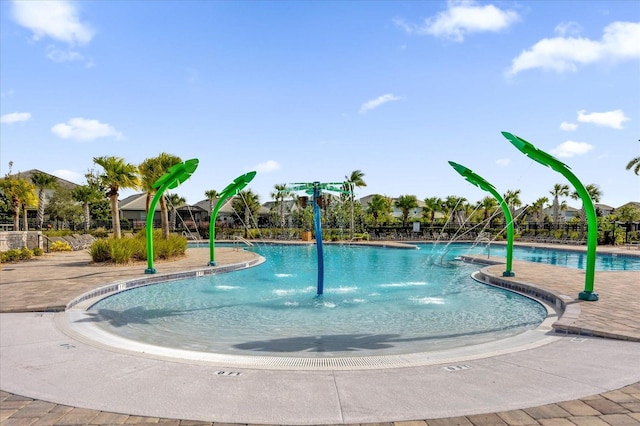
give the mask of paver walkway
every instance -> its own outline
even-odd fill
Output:
[[[501,278],[504,265],[492,265],[483,270],[487,276],[530,286],[564,300],[571,309],[570,318],[562,318],[556,326],[568,332],[622,339],[640,341],[640,301],[636,296],[640,283],[640,271],[618,272],[596,272],[596,289],[600,296],[599,302],[583,302],[576,299],[584,284],[584,272],[514,261],[515,278]],[[0,282],[0,312],[20,312],[61,310],[74,297],[105,283],[141,277],[147,264],[121,267],[92,266],[86,252],[52,254],[30,262],[3,265]],[[640,425],[640,382],[621,389],[571,401],[565,401],[533,408],[451,418],[418,420],[411,422],[391,422],[378,424],[403,426],[426,425]],[[222,424],[185,420],[152,418],[78,408],[48,402],[0,391],[0,425],[133,424],[216,425]],[[189,249],[188,256],[175,262],[159,263],[155,265],[159,274],[176,272],[206,267],[209,251],[205,249]],[[219,264],[237,263],[250,260],[254,254],[227,248],[215,253]],[[623,249],[610,249],[624,255],[633,254]],[[607,250],[599,247],[599,253]]]

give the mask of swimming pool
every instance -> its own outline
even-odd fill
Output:
[[[195,351],[236,355],[300,356],[311,357],[393,355],[433,351],[483,343],[514,336],[537,327],[547,315],[545,307],[533,300],[507,291],[483,285],[469,277],[478,266],[454,260],[460,255],[470,253],[467,245],[433,246],[415,250],[333,245],[325,246],[325,295],[316,297],[316,254],[314,245],[259,245],[250,249],[267,258],[263,265],[236,272],[162,283],[119,293],[98,302],[88,310],[100,328],[123,338],[158,346]]]

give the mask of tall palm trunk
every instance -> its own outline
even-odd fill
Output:
[[[90,213],[89,204],[90,203],[87,202],[83,203],[84,223],[84,229],[85,231],[89,231],[90,227]]]
[[[37,216],[36,225],[38,230],[42,230],[43,223],[44,221],[45,199],[45,193],[44,189],[40,189],[38,195],[39,200],[38,203]]]
[[[160,199],[161,214],[161,218],[162,236],[165,240],[169,240],[170,230],[168,215],[168,209],[166,199],[163,194]]]
[[[18,200],[14,198],[12,201],[12,205],[14,210],[14,219],[13,217],[14,223],[14,230],[17,231],[21,229],[19,229],[20,213],[20,204]]]
[[[24,231],[28,231],[29,227],[28,228],[27,211],[27,205],[25,204],[22,205],[23,219],[23,229]]]
[[[119,216],[118,203],[118,193],[110,196],[110,201],[112,216],[112,226],[115,238],[117,239],[121,238],[120,220]]]

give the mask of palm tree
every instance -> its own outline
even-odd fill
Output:
[[[93,162],[103,168],[103,172],[100,176],[101,181],[108,189],[106,195],[110,201],[112,220],[112,225],[115,238],[121,238],[120,222],[118,204],[119,189],[136,189],[139,185],[139,179],[136,166],[125,162],[123,158],[112,156],[93,157]]]
[[[288,189],[286,184],[274,184],[274,191],[270,193],[270,197],[275,200],[275,207],[278,213],[281,228],[285,228],[284,199],[290,197],[294,194]]]
[[[483,221],[486,222],[496,209],[498,206],[498,201],[493,197],[488,196],[484,198],[478,203],[479,207],[483,209]]]
[[[399,208],[402,212],[403,223],[403,227],[407,227],[408,218],[410,210],[418,207],[418,201],[416,195],[401,195],[395,202],[395,207]]]
[[[508,190],[504,195],[504,200],[508,207],[510,211],[511,215],[515,223],[515,216],[516,218],[515,212],[516,208],[521,206],[522,203],[519,197],[522,190],[519,189],[515,190]]]
[[[83,213],[84,221],[83,219],[84,230],[87,231],[90,229],[90,211],[89,207],[91,203],[99,201],[102,196],[103,195],[95,190],[95,189],[88,185],[83,185],[77,187],[73,189],[72,194],[72,198],[76,201],[82,203],[83,207]]]
[[[186,204],[186,199],[177,194],[173,193],[167,193],[165,196],[167,200],[170,205],[170,215],[169,222],[171,231],[175,231],[176,227],[177,213],[177,208]]]
[[[354,208],[355,198],[354,193],[355,187],[365,187],[366,185],[365,181],[363,180],[364,174],[361,170],[353,170],[349,176],[345,176],[345,180],[349,186],[350,204],[350,239],[353,239],[354,235]]]
[[[141,179],[141,184],[142,188],[147,194],[147,214],[153,214],[156,212],[149,212],[150,201],[157,190],[152,185],[168,171],[171,166],[178,164],[182,162],[181,158],[173,155],[162,152],[159,156],[151,158],[145,159],[138,167]],[[164,239],[168,239],[170,231],[169,226],[169,218],[165,195],[160,198],[162,235]]]
[[[640,175],[640,156],[634,158],[627,164],[626,169],[627,170],[633,170],[633,171],[636,175]]]
[[[549,199],[546,197],[540,197],[531,206],[536,218],[536,222],[540,223],[544,222],[544,205],[548,203]]]
[[[427,215],[431,226],[434,224],[435,218],[436,213],[442,212],[443,208],[443,203],[444,203],[442,199],[438,197],[431,197],[424,200],[425,207],[423,209],[423,217]]]
[[[209,189],[211,190],[206,190],[204,194],[206,198],[209,202],[209,215],[213,214],[214,206],[214,200],[219,196],[218,192],[214,189]]]
[[[602,193],[598,185],[594,184],[587,184],[585,188],[591,199],[593,203],[597,203],[601,200]],[[586,215],[585,208],[583,203],[580,210],[580,221],[581,231],[585,231],[584,230],[586,223]],[[582,199],[576,190],[570,194],[571,198],[575,200]]]
[[[465,197],[451,196],[447,196],[443,203],[443,207],[444,211],[450,215],[458,225],[462,225],[464,223],[464,219],[460,216],[464,213],[464,205],[467,201]]]
[[[43,223],[44,219],[45,201],[46,203],[45,194],[45,189],[54,189],[57,185],[57,180],[55,177],[43,172],[36,172],[31,175],[31,181],[35,186],[38,192],[38,204],[36,224],[36,229],[41,230]]]
[[[30,182],[26,180],[12,177],[11,175],[8,175],[0,180],[0,188],[8,199],[10,200],[14,213],[14,230],[19,230],[20,212],[23,211],[23,230],[28,230],[28,225],[26,212],[26,208],[30,205],[35,205],[37,198],[35,192],[35,186]]]
[[[559,214],[561,207],[560,200],[559,202],[559,197],[563,196],[565,197],[569,195],[569,186],[565,184],[555,184],[552,191],[550,193],[553,197],[553,221],[555,229],[558,229],[559,225]]]
[[[391,211],[392,200],[389,197],[377,194],[371,198],[371,199],[367,207],[367,213],[372,215],[373,219],[373,227],[377,227],[378,219],[382,217],[386,217]]]
[[[232,207],[238,216],[244,218],[243,223],[245,230],[245,238],[248,238],[248,230],[251,224],[251,219],[257,217],[261,206],[259,200],[259,196],[249,189],[239,192],[232,202]]]

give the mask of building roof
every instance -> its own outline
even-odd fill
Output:
[[[146,205],[147,193],[139,193],[127,197],[119,201],[118,206],[119,210],[134,211],[146,211]],[[155,211],[161,211],[160,204],[158,203],[155,208]]]
[[[21,179],[27,180],[27,181],[31,182],[31,178],[33,174],[39,173],[43,173],[47,175],[51,176],[55,178],[59,186],[72,190],[78,186],[78,184],[71,182],[54,175],[42,171],[37,169],[31,169],[24,172],[19,172],[12,175]]]

